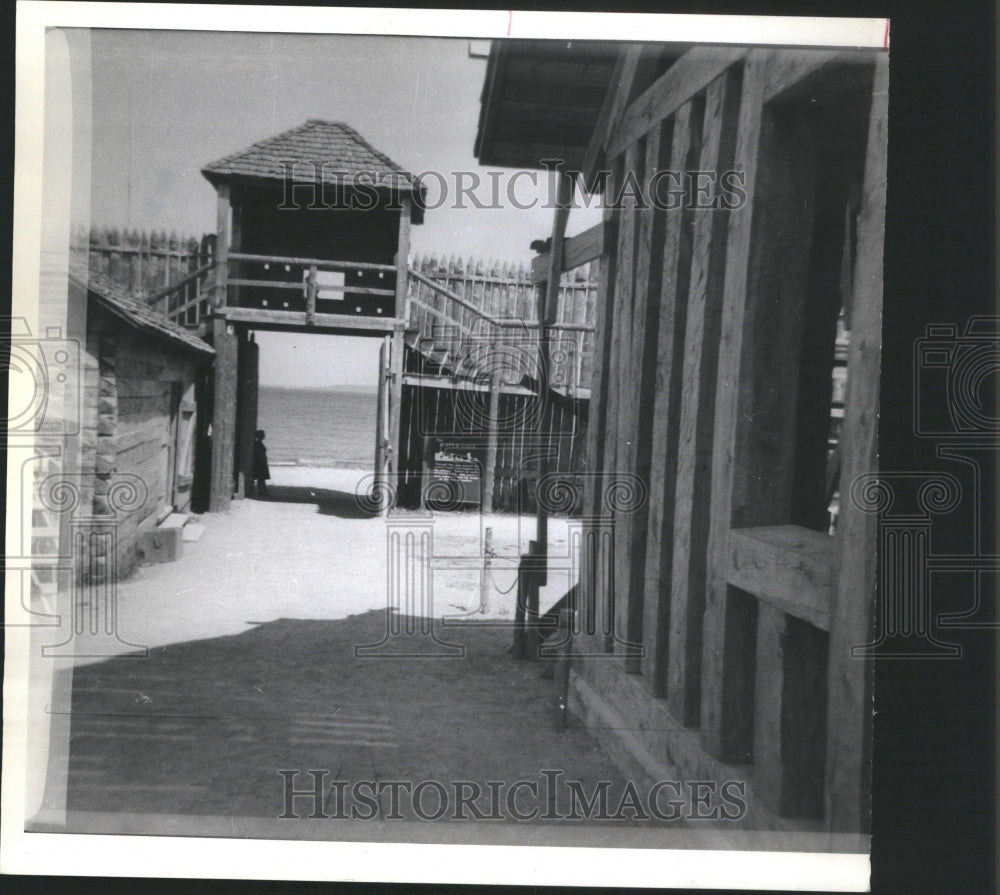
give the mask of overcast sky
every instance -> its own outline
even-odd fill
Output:
[[[471,55],[469,40],[445,39],[95,29],[91,31],[89,56],[92,132],[90,221],[98,225],[161,229],[197,236],[215,229],[215,192],[199,171],[204,164],[313,118],[343,120],[396,163],[413,172],[439,171],[452,183],[456,171],[476,172],[489,183],[473,152],[486,59]],[[549,235],[553,211],[544,208],[458,209],[447,206],[427,211],[424,225],[412,228],[411,251],[522,262],[530,261],[529,241]],[[294,337],[295,350],[278,349],[279,336],[260,334],[262,382],[288,385],[373,384],[378,340]],[[580,211],[571,218],[570,234],[586,228],[597,217]],[[543,172],[537,195],[545,196],[547,188]],[[517,191],[522,201],[535,195],[530,189]],[[86,72],[87,65],[74,65],[74,77]],[[475,46],[480,52],[489,46],[480,40]]]

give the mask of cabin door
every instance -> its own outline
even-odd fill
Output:
[[[176,483],[178,423],[181,394],[181,382],[170,382],[170,400],[168,430],[164,446],[165,450],[165,485],[163,495],[164,506],[172,506],[176,504],[174,498]]]
[[[176,511],[183,511],[189,509],[191,504],[194,474],[196,431],[197,420],[196,413],[197,406],[194,400],[194,385],[192,384],[186,391],[179,404],[176,427],[176,461],[174,465],[173,503]]]

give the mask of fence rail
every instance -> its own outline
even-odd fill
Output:
[[[423,342],[419,350],[425,355],[439,355],[439,364],[455,372],[468,369],[474,358],[481,358],[484,343],[508,347],[518,344],[530,353],[538,338],[536,286],[529,268],[479,260],[414,256],[410,264],[409,293],[410,305],[409,324]],[[588,264],[563,274],[560,285],[559,311],[555,325],[549,329],[561,350],[555,353],[549,382],[572,392],[589,388],[592,373],[597,287],[596,271]]]

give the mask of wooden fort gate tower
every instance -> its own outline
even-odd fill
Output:
[[[407,261],[410,223],[422,223],[421,204],[413,204],[416,180],[345,124],[312,119],[297,127],[205,166],[201,171],[218,192],[215,279],[209,318],[201,327],[216,349],[211,466],[210,511],[226,510],[234,494],[242,496],[251,476],[253,440],[257,422],[258,350],[250,331],[263,330],[366,336],[382,339],[375,474],[382,477],[395,475],[398,451],[404,333],[407,317]]]

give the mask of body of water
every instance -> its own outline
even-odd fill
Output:
[[[258,403],[258,427],[265,430],[269,461],[278,465],[292,463],[305,466],[346,467],[370,469],[374,466],[377,396],[375,389],[366,390],[356,387],[333,389],[295,389],[260,386]]]

